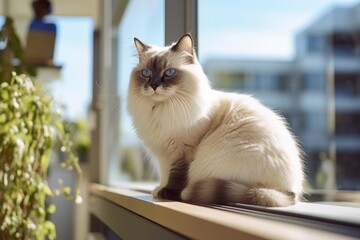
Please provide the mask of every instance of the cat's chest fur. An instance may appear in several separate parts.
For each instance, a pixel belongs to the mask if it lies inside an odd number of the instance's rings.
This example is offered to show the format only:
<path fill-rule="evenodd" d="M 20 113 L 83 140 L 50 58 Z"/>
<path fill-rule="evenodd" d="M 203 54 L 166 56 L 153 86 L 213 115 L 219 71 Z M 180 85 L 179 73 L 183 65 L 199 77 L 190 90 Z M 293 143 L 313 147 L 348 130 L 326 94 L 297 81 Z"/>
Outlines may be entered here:
<path fill-rule="evenodd" d="M 190 162 L 197 146 L 207 131 L 209 120 L 205 117 L 200 117 L 195 121 L 187 118 L 183 111 L 175 111 L 165 104 L 166 105 L 155 105 L 151 107 L 151 111 L 147 111 L 147 117 L 143 116 L 143 123 L 139 122 L 137 127 L 138 133 L 150 150 L 157 155 L 161 155 L 165 157 L 169 160 L 184 157 Z M 188 123 L 194 121 L 190 124 Z"/>

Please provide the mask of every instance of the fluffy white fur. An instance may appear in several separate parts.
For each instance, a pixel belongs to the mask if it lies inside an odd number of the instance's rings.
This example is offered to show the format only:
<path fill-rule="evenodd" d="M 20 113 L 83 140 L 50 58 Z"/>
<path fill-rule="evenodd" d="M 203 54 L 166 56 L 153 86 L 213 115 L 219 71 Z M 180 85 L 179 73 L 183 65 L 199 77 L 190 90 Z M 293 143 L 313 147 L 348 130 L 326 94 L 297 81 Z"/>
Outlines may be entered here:
<path fill-rule="evenodd" d="M 132 117 L 134 127 L 138 135 L 159 164 L 160 174 L 160 185 L 154 190 L 153 195 L 157 198 L 159 190 L 166 186 L 173 163 L 184 156 L 189 163 L 189 169 L 187 179 L 187 185 L 180 195 L 183 201 L 212 202 L 213 195 L 211 186 L 218 180 L 230 183 L 226 187 L 226 198 L 228 202 L 236 201 L 241 202 L 243 198 L 261 198 L 244 202 L 266 206 L 286 206 L 294 203 L 293 198 L 298 198 L 302 194 L 303 172 L 299 148 L 282 117 L 264 106 L 251 96 L 217 91 L 211 88 L 208 80 L 196 58 L 194 51 L 189 53 L 186 48 L 193 49 L 191 36 L 181 38 L 181 49 L 175 52 L 170 49 L 174 45 L 165 47 L 146 46 L 137 44 L 139 55 L 139 63 L 132 72 L 128 95 L 128 110 Z M 139 72 L 143 69 L 148 67 L 147 62 L 155 56 L 166 58 L 164 70 L 170 67 L 175 69 L 184 76 L 182 81 L 175 85 L 170 87 L 159 86 L 156 90 L 139 84 Z M 184 64 L 184 56 L 193 55 L 194 64 Z M 260 200 L 264 197 L 269 203 Z"/>

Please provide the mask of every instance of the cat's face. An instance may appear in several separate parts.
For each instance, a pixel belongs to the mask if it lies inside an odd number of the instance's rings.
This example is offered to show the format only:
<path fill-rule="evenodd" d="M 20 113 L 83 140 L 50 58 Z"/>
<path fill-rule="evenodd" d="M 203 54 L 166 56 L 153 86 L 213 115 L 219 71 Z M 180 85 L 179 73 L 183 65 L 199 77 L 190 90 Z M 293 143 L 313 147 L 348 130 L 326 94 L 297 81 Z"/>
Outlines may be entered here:
<path fill-rule="evenodd" d="M 167 47 L 158 47 L 147 45 L 135 38 L 134 40 L 139 56 L 139 64 L 134 68 L 131 79 L 132 85 L 141 96 L 147 97 L 152 100 L 158 102 L 165 101 L 177 94 L 186 93 L 189 87 L 189 82 L 185 83 L 185 79 L 189 79 L 189 66 L 195 64 L 196 58 L 193 47 L 193 41 L 190 35 L 186 34 L 176 43 Z"/>

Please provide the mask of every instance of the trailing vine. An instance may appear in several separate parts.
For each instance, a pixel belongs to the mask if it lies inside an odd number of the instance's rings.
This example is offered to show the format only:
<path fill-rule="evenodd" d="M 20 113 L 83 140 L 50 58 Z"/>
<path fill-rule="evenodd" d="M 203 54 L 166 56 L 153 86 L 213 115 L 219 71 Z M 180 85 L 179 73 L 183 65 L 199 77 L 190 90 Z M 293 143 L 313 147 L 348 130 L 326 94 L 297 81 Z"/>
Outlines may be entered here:
<path fill-rule="evenodd" d="M 46 205 L 46 199 L 61 193 L 67 198 L 79 203 L 82 201 L 80 194 L 79 186 L 82 174 L 78 163 L 78 159 L 72 152 L 72 143 L 70 139 L 70 134 L 64 131 L 63 119 L 56 109 L 56 105 L 53 99 L 42 89 L 41 85 L 36 83 L 28 76 L 24 74 L 18 75 L 13 71 L 11 81 L 0 83 L 0 228 L 0 239 L 56 239 L 56 232 L 54 224 L 47 219 L 47 215 L 56 211 L 56 205 Z M 61 184 L 58 189 L 51 189 L 47 182 L 48 168 L 55 145 L 66 155 L 66 160 L 62 161 L 62 166 L 67 169 L 78 173 L 77 187 L 72 195 L 70 187 Z"/>

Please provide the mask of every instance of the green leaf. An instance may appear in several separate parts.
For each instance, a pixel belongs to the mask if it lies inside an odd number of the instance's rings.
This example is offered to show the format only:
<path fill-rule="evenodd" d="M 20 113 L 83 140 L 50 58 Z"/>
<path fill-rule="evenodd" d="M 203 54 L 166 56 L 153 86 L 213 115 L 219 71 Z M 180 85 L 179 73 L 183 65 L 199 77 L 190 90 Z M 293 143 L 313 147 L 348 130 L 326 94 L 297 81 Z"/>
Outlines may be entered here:
<path fill-rule="evenodd" d="M 62 136 L 63 135 L 65 134 L 64 127 L 62 123 L 58 121 L 55 121 L 54 124 Z"/>
<path fill-rule="evenodd" d="M 44 184 L 42 190 L 45 195 L 49 196 L 53 196 L 53 194 L 50 188 L 46 183 L 45 186 Z"/>
<path fill-rule="evenodd" d="M 48 207 L 47 211 L 49 214 L 53 214 L 56 210 L 56 206 L 53 204 L 52 204 Z"/>
<path fill-rule="evenodd" d="M 9 100 L 10 96 L 9 93 L 7 89 L 1 89 L 1 97 L 3 101 L 5 101 Z"/>
<path fill-rule="evenodd" d="M 47 235 L 47 236 L 49 240 L 53 240 L 56 239 L 56 232 L 54 223 L 50 221 L 46 221 L 44 225 L 44 226 L 46 229 L 48 234 Z"/>
<path fill-rule="evenodd" d="M 69 187 L 64 187 L 62 190 L 62 191 L 66 198 L 67 197 L 71 196 L 71 188 Z"/>

